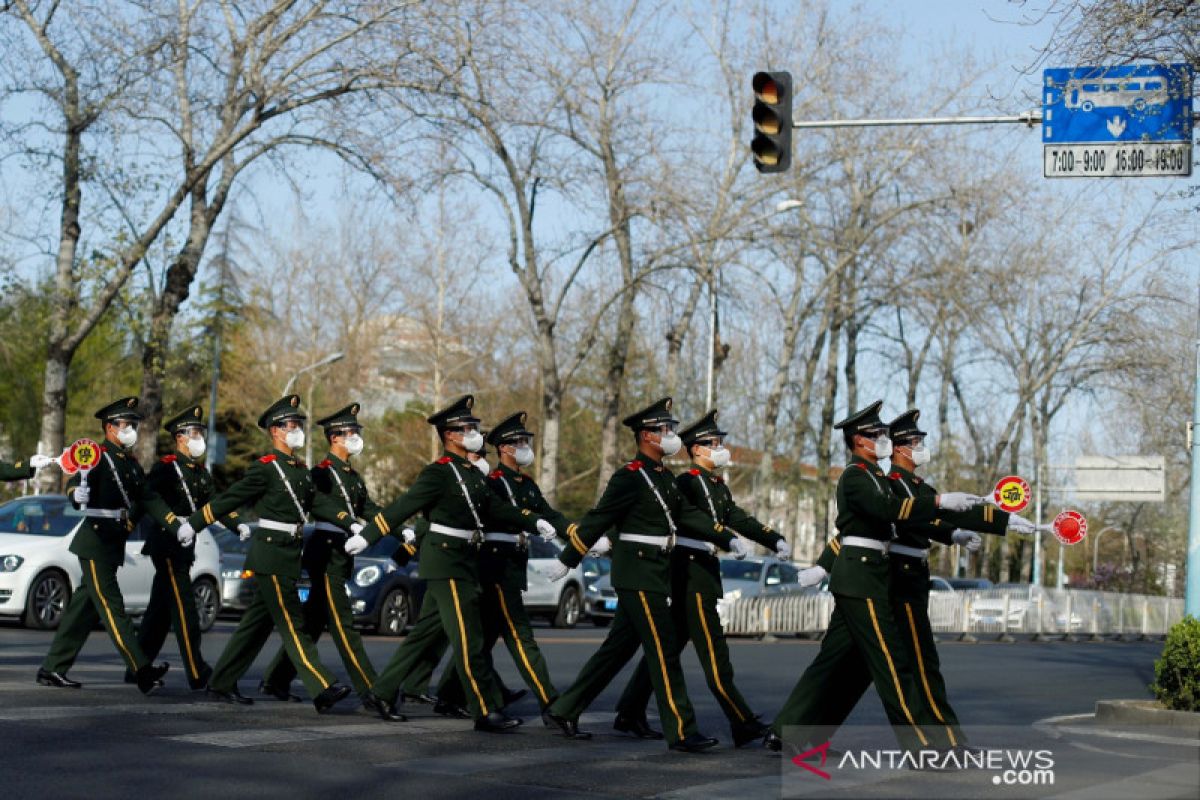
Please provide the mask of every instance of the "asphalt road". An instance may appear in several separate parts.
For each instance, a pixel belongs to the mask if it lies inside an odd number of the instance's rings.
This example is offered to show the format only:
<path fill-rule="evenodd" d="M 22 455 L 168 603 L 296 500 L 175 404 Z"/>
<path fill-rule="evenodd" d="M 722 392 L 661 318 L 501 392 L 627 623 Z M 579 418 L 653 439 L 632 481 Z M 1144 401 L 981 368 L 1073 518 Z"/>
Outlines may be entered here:
<path fill-rule="evenodd" d="M 175 665 L 164 688 L 149 699 L 122 683 L 123 667 L 103 631 L 95 631 L 70 675 L 86 684 L 80 692 L 36 686 L 34 676 L 51 635 L 0 623 L 0 779 L 4 798 L 313 797 L 381 797 L 403 792 L 416 797 L 560 798 L 581 797 L 769 797 L 810 795 L 809 785 L 796 785 L 797 766 L 758 747 L 732 749 L 724 719 L 706 687 L 693 651 L 683 657 L 687 682 L 703 731 L 724 740 L 721 747 L 705 755 L 672 754 L 659 742 L 636 742 L 611 731 L 611 710 L 622 686 L 619 681 L 602 695 L 581 722 L 599 735 L 590 742 L 563 741 L 539 722 L 536 705 L 527 697 L 509 710 L 528 720 L 518 734 L 476 734 L 467 722 L 434 716 L 428 706 L 407 706 L 410 722 L 386 724 L 360 710 L 350 698 L 329 714 L 318 716 L 309 704 L 263 700 L 248 708 L 214 703 L 188 691 L 173 648 L 163 655 Z M 998 736 L 1083 751 L 1038 722 L 1048 718 L 1091 713 L 1097 698 L 1145 698 L 1161 642 L 1047 643 L 942 643 L 940 651 L 953 703 L 975 742 Z M 739 688 L 768 720 L 817 651 L 818 643 L 786 639 L 774 642 L 733 640 L 731 646 Z M 539 639 L 560 689 L 566 686 L 601 641 L 605 630 L 585 625 L 571 632 L 539 627 Z M 852 742 L 886 720 L 872 689 L 852 716 L 844 740 Z M 1051 796 L 1054 792 L 994 795 L 959 776 L 940 777 L 943 796 Z M 223 620 L 203 641 L 208 661 L 215 662 L 234 625 Z M 399 640 L 368 636 L 368 652 L 377 667 L 385 663 Z M 251 693 L 275 645 L 273 640 L 240 686 Z M 499 650 L 496 664 L 510 687 L 522 685 L 506 652 Z M 320 643 L 322 658 L 338 675 L 345 672 L 327 636 Z M 883 783 L 869 790 L 877 796 L 906 796 L 906 783 Z M 1163 766 L 1138 762 L 1115 773 L 1123 778 Z M 868 792 L 860 786 L 835 796 L 859 796 Z M 1066 798 L 1070 783 L 1061 777 L 1058 790 Z M 1086 767 L 1093 778 L 1108 767 Z"/>

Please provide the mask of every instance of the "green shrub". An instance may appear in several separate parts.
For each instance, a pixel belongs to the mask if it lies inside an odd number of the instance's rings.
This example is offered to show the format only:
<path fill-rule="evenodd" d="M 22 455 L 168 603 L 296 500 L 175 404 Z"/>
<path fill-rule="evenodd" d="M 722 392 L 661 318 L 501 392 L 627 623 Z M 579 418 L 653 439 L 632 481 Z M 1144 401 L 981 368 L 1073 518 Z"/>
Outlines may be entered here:
<path fill-rule="evenodd" d="M 1184 711 L 1200 712 L 1200 620 L 1189 615 L 1169 630 L 1161 657 L 1155 662 L 1155 681 L 1150 686 L 1155 696 L 1166 708 Z"/>

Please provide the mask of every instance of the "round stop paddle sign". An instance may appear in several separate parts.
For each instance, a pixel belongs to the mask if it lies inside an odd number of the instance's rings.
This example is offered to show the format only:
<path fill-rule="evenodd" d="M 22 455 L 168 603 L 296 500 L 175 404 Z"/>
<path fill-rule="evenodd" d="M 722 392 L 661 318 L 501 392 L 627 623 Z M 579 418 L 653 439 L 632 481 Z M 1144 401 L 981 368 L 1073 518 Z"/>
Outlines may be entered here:
<path fill-rule="evenodd" d="M 1064 510 L 1053 520 L 1053 532 L 1060 542 L 1066 545 L 1075 545 L 1084 539 L 1087 533 L 1087 522 L 1085 517 L 1079 512 L 1072 510 Z"/>

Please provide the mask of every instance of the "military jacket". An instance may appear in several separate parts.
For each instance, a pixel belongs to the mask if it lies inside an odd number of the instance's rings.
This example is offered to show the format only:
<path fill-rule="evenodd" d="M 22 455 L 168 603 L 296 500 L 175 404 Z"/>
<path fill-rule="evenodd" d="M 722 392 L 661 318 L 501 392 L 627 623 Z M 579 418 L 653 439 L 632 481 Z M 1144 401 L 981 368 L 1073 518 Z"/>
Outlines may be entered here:
<path fill-rule="evenodd" d="M 531 477 L 502 463 L 487 476 L 487 485 L 502 503 L 507 503 L 515 508 L 530 510 L 550 522 L 556 530 L 565 533 L 570 521 L 549 505 L 535 481 Z M 523 591 L 527 588 L 528 545 L 524 541 L 517 543 L 485 541 L 480 546 L 480 580 L 486 584 L 500 584 L 513 589 Z M 524 535 L 520 529 L 510 525 L 502 524 L 489 528 L 487 532 L 494 532 Z"/>
<path fill-rule="evenodd" d="M 640 543 L 623 538 L 625 534 L 668 537 L 671 533 L 667 510 L 675 525 L 677 534 L 710 542 L 728 551 L 733 536 L 720 523 L 691 503 L 677 485 L 673 473 L 661 463 L 642 455 L 619 469 L 612 475 L 597 505 L 575 524 L 568 526 L 569 545 L 559 558 L 571 568 L 577 565 L 600 537 L 608 533 L 613 542 L 611 582 L 615 590 L 641 590 L 665 594 L 671 591 L 671 552 L 655 544 Z"/>
<path fill-rule="evenodd" d="M 211 499 L 215 491 L 213 479 L 202 460 L 194 459 L 182 452 L 165 455 L 151 468 L 147 481 L 150 487 L 179 518 L 186 519 Z M 176 535 L 170 530 L 159 525 L 148 526 L 145 545 L 142 550 L 143 555 L 165 557 L 171 559 L 173 563 L 192 564 L 195 559 L 195 547 L 180 544 Z M 232 530 L 238 524 L 236 512 L 232 512 L 220 520 L 223 525 Z M 194 526 L 198 532 L 202 527 Z"/>
<path fill-rule="evenodd" d="M 305 545 L 302 560 L 303 565 L 311 575 L 327 572 L 330 576 L 348 579 L 353 571 L 354 558 L 345 552 L 346 534 L 354 523 L 371 519 L 384 510 L 371 497 L 364 479 L 349 463 L 331 453 L 312 470 L 312 478 L 317 493 L 329 499 L 318 504 L 314 511 L 322 522 L 331 523 L 342 529 L 343 533 L 326 530 L 316 530 Z M 334 519 L 325 519 L 333 509 L 337 509 Z"/>
<path fill-rule="evenodd" d="M 0 481 L 16 481 L 30 478 L 34 475 L 35 471 L 31 466 L 22 461 L 18 461 L 12 464 L 6 462 L 0 461 Z"/>
<path fill-rule="evenodd" d="M 276 449 L 252 463 L 242 478 L 207 503 L 188 519 L 196 530 L 213 523 L 216 519 L 244 506 L 250 506 L 259 519 L 298 526 L 295 531 L 276 531 L 259 526 L 255 532 L 245 563 L 245 568 L 258 573 L 296 579 L 300 576 L 303 537 L 300 529 L 307 513 L 320 510 L 319 518 L 336 519 L 337 508 L 330 509 L 328 497 L 317 494 L 309 470 L 302 460 Z"/>
<path fill-rule="evenodd" d="M 772 550 L 784 538 L 769 526 L 762 523 L 735 503 L 730 489 L 721 476 L 702 467 L 696 466 L 678 476 L 676 483 L 686 499 L 728 529 Z M 709 598 L 721 598 L 723 594 L 719 560 L 715 553 L 709 553 L 686 547 L 676 547 L 672 554 L 673 583 L 677 585 L 682 582 L 684 587 L 681 591 L 691 594 L 698 592 Z"/>
<path fill-rule="evenodd" d="M 478 539 L 485 530 L 499 530 L 501 526 L 536 534 L 536 524 L 542 517 L 528 509 L 514 507 L 489 489 L 484 476 L 465 458 L 449 452 L 423 469 L 407 492 L 371 518 L 362 535 L 372 544 L 384 535 L 400 535 L 403 522 L 417 514 L 423 514 L 431 524 L 468 531 L 477 531 L 478 536 L 470 540 L 431 530 L 423 536 L 419 546 L 420 576 L 425 579 L 445 579 L 478 580 Z M 483 529 L 477 529 L 476 514 Z"/>
<path fill-rule="evenodd" d="M 164 500 L 149 487 L 144 471 L 132 454 L 108 441 L 101 446 L 102 456 L 88 474 L 89 509 L 125 511 L 125 519 L 85 517 L 71 543 L 69 550 L 81 558 L 119 566 L 125 562 L 125 541 L 145 513 L 173 534 L 182 524 Z M 68 483 L 68 493 L 81 483 L 81 474 L 77 472 Z M 72 495 L 71 503 L 79 508 Z"/>

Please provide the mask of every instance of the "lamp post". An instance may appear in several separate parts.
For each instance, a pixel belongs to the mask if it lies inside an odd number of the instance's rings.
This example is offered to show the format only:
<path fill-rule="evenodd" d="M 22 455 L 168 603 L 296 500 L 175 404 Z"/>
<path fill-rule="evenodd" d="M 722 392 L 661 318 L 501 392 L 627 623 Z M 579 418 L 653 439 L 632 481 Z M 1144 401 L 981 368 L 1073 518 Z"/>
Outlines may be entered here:
<path fill-rule="evenodd" d="M 1105 533 L 1118 529 L 1113 526 L 1107 526 L 1092 536 L 1093 554 L 1093 583 L 1095 583 L 1095 578 L 1097 573 L 1098 563 L 1098 553 L 1100 537 Z"/>

